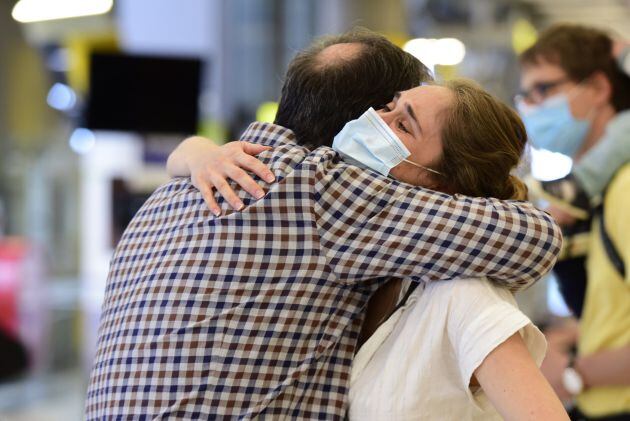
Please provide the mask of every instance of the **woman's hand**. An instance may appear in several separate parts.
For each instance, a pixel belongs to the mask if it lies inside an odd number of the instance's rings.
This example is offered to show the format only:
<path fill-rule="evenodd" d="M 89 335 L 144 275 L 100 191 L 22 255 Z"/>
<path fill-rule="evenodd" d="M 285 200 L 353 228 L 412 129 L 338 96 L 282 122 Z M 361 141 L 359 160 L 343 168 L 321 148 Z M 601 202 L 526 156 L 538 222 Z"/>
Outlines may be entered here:
<path fill-rule="evenodd" d="M 192 137 L 183 141 L 170 155 L 167 162 L 167 170 L 170 176 L 190 176 L 192 184 L 200 191 L 209 209 L 218 217 L 221 213 L 220 209 L 215 200 L 213 191 L 214 187 L 234 209 L 238 210 L 242 209 L 244 205 L 229 185 L 227 180 L 233 180 L 251 195 L 258 199 L 264 196 L 264 191 L 246 171 L 251 171 L 267 182 L 273 182 L 276 176 L 260 161 L 253 156 L 272 148 L 242 141 L 228 143 L 222 146 L 218 146 L 208 139 L 200 137 Z"/>

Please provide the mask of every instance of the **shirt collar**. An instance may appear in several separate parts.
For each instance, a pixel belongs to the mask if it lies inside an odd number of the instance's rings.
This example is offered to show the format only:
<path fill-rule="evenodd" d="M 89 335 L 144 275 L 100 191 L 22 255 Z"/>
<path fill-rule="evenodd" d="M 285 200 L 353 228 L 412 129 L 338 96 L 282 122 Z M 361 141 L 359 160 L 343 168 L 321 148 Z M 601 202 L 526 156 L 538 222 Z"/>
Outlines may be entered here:
<path fill-rule="evenodd" d="M 296 141 L 296 137 L 293 131 L 285 127 L 270 123 L 252 122 L 248 127 L 241 137 L 240 140 L 273 147 L 283 145 L 297 145 Z"/>

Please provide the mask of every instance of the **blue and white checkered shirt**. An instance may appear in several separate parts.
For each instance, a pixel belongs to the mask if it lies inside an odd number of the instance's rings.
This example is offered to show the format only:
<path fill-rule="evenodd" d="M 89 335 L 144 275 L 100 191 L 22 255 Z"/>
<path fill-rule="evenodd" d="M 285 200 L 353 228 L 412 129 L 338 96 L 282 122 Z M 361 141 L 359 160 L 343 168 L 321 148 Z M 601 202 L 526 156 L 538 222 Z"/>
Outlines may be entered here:
<path fill-rule="evenodd" d="M 344 419 L 351 364 L 366 304 L 371 294 L 392 276 L 422 281 L 485 276 L 516 291 L 529 285 L 551 269 L 561 244 L 560 232 L 549 216 L 525 202 L 505 202 L 493 199 L 453 196 L 414 187 L 343 162 L 334 150 L 324 147 L 310 151 L 296 144 L 292 131 L 275 125 L 252 123 L 241 139 L 275 147 L 259 156 L 275 173 L 277 180 L 260 200 L 251 199 L 242 189 L 237 191 L 247 207 L 236 213 L 221 198 L 222 217 L 212 215 L 189 179 L 176 179 L 157 189 L 131 222 L 114 254 L 108 280 L 97 353 L 87 396 L 86 419 L 165 419 Z"/>

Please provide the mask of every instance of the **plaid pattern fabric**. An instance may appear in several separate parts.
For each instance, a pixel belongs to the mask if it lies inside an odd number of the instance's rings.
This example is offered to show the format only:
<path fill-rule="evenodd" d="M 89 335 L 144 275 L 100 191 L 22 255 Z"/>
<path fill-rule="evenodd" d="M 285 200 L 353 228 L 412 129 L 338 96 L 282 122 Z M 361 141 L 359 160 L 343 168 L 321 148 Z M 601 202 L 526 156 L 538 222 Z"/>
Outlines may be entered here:
<path fill-rule="evenodd" d="M 559 230 L 548 216 L 527 203 L 447 195 L 413 187 L 342 162 L 334 150 L 322 147 L 311 152 L 295 144 L 293 132 L 276 125 L 253 123 L 241 139 L 275 146 L 260 156 L 278 177 L 262 200 L 254 200 L 238 189 L 246 209 L 235 213 L 219 198 L 224 215 L 218 218 L 211 214 L 189 179 L 175 179 L 154 192 L 129 225 L 113 256 L 108 280 L 97 353 L 87 396 L 86 419 L 100 419 L 344 419 L 350 369 L 365 305 L 370 295 L 390 277 L 404 277 L 417 281 L 432 281 L 459 277 L 486 276 L 515 290 L 528 286 L 551 268 L 561 242 Z"/>

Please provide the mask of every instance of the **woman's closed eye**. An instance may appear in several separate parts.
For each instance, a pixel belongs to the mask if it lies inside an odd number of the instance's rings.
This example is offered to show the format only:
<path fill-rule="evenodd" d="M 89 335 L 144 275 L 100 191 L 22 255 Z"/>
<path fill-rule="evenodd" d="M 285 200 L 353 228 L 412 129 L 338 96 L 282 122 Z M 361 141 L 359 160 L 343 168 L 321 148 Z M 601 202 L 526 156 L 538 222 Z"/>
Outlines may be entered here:
<path fill-rule="evenodd" d="M 389 102 L 383 105 L 383 106 L 384 107 L 380 108 L 386 112 L 390 112 L 395 110 L 396 106 L 396 102 L 397 101 L 393 100 Z"/>
<path fill-rule="evenodd" d="M 403 120 L 398 120 L 397 125 L 396 123 L 397 128 L 405 133 L 410 134 L 411 134 L 411 131 L 406 128 L 403 122 Z"/>
<path fill-rule="evenodd" d="M 404 133 L 408 134 L 412 134 L 410 129 L 405 126 L 405 120 L 399 117 L 398 116 L 396 122 L 395 126 L 396 128 Z M 383 111 L 386 113 L 392 112 L 396 106 L 395 102 L 390 102 L 390 103 L 383 105 L 381 109 L 379 109 Z"/>

